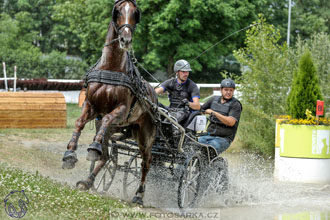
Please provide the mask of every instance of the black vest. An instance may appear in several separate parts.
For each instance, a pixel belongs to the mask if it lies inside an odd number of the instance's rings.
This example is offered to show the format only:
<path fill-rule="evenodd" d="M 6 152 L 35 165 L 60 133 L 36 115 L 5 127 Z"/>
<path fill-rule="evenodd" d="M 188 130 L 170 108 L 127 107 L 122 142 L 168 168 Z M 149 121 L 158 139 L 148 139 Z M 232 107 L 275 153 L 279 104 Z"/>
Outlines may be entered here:
<path fill-rule="evenodd" d="M 186 84 L 182 85 L 181 85 L 177 83 L 175 77 L 171 82 L 169 90 L 171 91 L 170 96 L 169 94 L 170 106 L 172 108 L 176 108 L 180 105 L 182 104 L 182 100 L 186 98 L 186 99 L 190 101 L 191 99 L 191 94 L 189 94 L 189 89 L 190 81 L 188 78 Z M 183 107 L 185 106 L 180 106 Z"/>
<path fill-rule="evenodd" d="M 213 115 L 211 115 L 210 118 L 210 124 L 207 129 L 210 134 L 214 136 L 226 137 L 229 142 L 232 142 L 236 134 L 239 122 L 237 121 L 233 127 L 228 126 L 223 123 Z M 225 116 L 228 116 L 232 104 L 238 101 L 241 106 L 241 103 L 235 98 L 234 97 L 228 101 L 222 104 L 220 101 L 221 97 L 222 96 L 218 96 L 216 97 L 215 97 L 212 103 L 210 108 L 215 111 Z"/>

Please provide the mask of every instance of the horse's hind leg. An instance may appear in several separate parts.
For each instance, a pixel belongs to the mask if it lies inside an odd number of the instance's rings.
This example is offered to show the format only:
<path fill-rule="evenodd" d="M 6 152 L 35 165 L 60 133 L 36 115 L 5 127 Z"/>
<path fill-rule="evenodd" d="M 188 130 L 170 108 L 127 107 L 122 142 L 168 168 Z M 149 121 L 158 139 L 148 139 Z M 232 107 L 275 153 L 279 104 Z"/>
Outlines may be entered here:
<path fill-rule="evenodd" d="M 126 106 L 125 105 L 121 105 L 113 110 L 112 112 L 102 117 L 102 123 L 94 139 L 93 143 L 89 146 L 88 151 L 87 160 L 92 160 L 90 161 L 96 160 L 100 160 L 100 156 L 103 154 L 102 147 L 102 143 L 104 142 L 104 138 L 108 127 L 113 123 L 119 123 L 123 121 L 124 114 L 126 110 Z"/>
<path fill-rule="evenodd" d="M 71 169 L 75 167 L 75 163 L 78 161 L 77 156 L 75 152 L 77 149 L 79 137 L 87 122 L 91 120 L 94 116 L 94 112 L 88 100 L 87 99 L 84 103 L 81 116 L 76 120 L 74 132 L 73 131 L 72 137 L 67 146 L 67 151 L 65 152 L 62 160 L 63 160 L 62 168 L 65 169 Z"/>
<path fill-rule="evenodd" d="M 151 153 L 151 149 L 154 141 L 154 138 L 156 134 L 156 128 L 151 118 L 147 116 L 146 116 L 143 121 L 143 125 L 140 125 L 137 134 L 137 138 L 141 155 L 142 157 L 142 162 L 141 164 L 142 172 L 140 184 L 132 201 L 133 203 L 137 203 L 138 204 L 143 205 L 143 200 L 145 189 L 145 183 L 147 175 L 149 171 L 152 157 Z"/>

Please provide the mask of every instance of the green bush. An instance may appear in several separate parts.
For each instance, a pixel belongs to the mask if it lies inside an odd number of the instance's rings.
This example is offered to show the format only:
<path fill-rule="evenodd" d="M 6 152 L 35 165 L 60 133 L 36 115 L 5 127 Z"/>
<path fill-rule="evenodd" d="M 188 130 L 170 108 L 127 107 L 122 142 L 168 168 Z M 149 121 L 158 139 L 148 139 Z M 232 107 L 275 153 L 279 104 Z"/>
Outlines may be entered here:
<path fill-rule="evenodd" d="M 275 125 L 275 119 L 271 116 L 265 113 L 260 109 L 250 104 L 245 104 L 242 112 L 239 126 L 238 130 L 237 137 L 242 144 L 243 142 L 243 147 L 248 149 L 254 152 L 269 156 L 274 155 Z"/>
<path fill-rule="evenodd" d="M 309 39 L 305 40 L 298 38 L 296 45 L 296 49 L 293 55 L 296 59 L 297 65 L 300 58 L 306 49 L 309 49 L 314 63 L 317 69 L 318 78 L 321 91 L 324 96 L 325 106 L 325 110 L 328 109 L 330 110 L 330 76 L 329 72 L 330 68 L 330 51 L 329 53 L 330 47 L 330 35 L 325 33 L 314 33 Z"/>
<path fill-rule="evenodd" d="M 316 112 L 316 100 L 323 100 L 321 92 L 318 81 L 317 72 L 316 68 L 314 64 L 309 50 L 307 48 L 302 56 L 301 56 L 298 67 L 298 71 L 295 73 L 290 94 L 288 98 L 288 105 L 289 109 L 288 110 L 291 116 L 295 119 L 299 118 L 306 119 L 307 116 L 305 115 L 306 109 L 309 109 L 314 116 Z"/>
<path fill-rule="evenodd" d="M 87 68 L 87 64 L 84 62 L 78 59 L 69 59 L 67 58 L 65 53 L 61 53 L 57 51 L 54 51 L 49 54 L 43 56 L 41 64 L 41 69 L 42 75 L 47 78 L 62 79 L 78 79 L 83 78 L 85 72 Z"/>
<path fill-rule="evenodd" d="M 21 33 L 25 26 L 21 22 L 28 19 L 25 14 L 19 14 L 18 19 L 12 19 L 8 14 L 0 14 L 0 61 L 5 62 L 7 67 L 7 71 L 8 77 L 12 77 L 14 66 L 17 66 L 17 78 L 50 78 L 77 79 L 83 78 L 85 72 L 87 68 L 87 64 L 85 62 L 78 59 L 68 59 L 66 53 L 62 53 L 55 51 L 48 54 L 43 54 L 39 48 L 32 43 L 37 33 L 29 33 L 24 35 Z"/>

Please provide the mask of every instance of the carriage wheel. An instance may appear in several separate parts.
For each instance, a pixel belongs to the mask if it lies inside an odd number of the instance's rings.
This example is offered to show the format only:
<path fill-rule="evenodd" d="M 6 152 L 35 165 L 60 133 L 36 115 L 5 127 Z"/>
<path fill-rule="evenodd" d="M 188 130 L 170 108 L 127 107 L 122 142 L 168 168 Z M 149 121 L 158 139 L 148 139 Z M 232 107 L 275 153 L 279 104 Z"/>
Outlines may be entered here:
<path fill-rule="evenodd" d="M 123 192 L 124 198 L 129 199 L 133 198 L 139 186 L 141 178 L 141 163 L 142 159 L 138 157 L 138 153 L 130 157 L 129 163 L 126 163 L 123 181 Z"/>
<path fill-rule="evenodd" d="M 101 193 L 106 193 L 109 189 L 114 179 L 117 168 L 117 159 L 114 158 L 114 156 L 110 156 L 109 160 L 107 162 L 101 170 L 99 174 L 100 175 L 97 175 L 95 179 L 94 184 L 95 191 L 97 191 Z"/>
<path fill-rule="evenodd" d="M 178 206 L 182 209 L 189 208 L 193 207 L 197 199 L 200 189 L 201 176 L 202 168 L 202 163 L 201 158 L 199 154 L 195 154 L 187 160 L 185 164 L 185 168 L 182 173 L 179 180 L 178 195 Z"/>
<path fill-rule="evenodd" d="M 216 193 L 222 193 L 228 190 L 229 183 L 228 170 L 228 165 L 226 160 L 220 157 L 216 157 L 208 166 L 205 170 L 204 179 L 207 179 L 207 182 L 205 182 L 203 192 L 203 197 L 205 197 L 209 194 Z"/>
<path fill-rule="evenodd" d="M 228 164 L 226 160 L 225 159 L 221 157 L 218 157 L 212 161 L 211 166 L 213 169 L 214 170 L 217 181 L 217 188 L 216 186 L 217 192 L 223 192 L 227 190 L 228 190 L 229 182 Z"/>

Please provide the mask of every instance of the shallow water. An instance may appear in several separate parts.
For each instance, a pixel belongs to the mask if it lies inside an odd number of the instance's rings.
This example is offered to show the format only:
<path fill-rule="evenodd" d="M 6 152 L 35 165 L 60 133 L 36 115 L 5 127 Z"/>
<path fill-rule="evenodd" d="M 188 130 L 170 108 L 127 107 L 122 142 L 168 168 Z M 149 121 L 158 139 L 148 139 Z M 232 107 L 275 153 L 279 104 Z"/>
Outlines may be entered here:
<path fill-rule="evenodd" d="M 230 186 L 228 191 L 224 195 L 213 194 L 201 199 L 197 207 L 193 211 L 204 214 L 211 213 L 217 213 L 219 218 L 200 218 L 204 219 L 239 220 L 265 220 L 269 219 L 276 220 L 330 220 L 330 184 L 306 184 L 274 181 L 273 177 L 274 161 L 265 159 L 252 154 L 242 152 L 240 153 L 226 153 L 222 156 L 228 160 L 229 168 L 229 176 Z M 45 155 L 44 160 L 48 160 L 45 167 L 43 162 L 32 163 L 28 160 L 24 167 L 28 166 L 30 171 L 34 172 L 37 170 L 44 175 L 59 181 L 74 186 L 77 181 L 84 179 L 88 176 L 89 162 L 85 160 L 87 144 L 80 145 L 77 152 L 79 160 L 74 170 L 61 170 L 61 160 L 66 143 L 49 144 L 48 142 L 28 143 L 24 141 L 25 144 L 20 149 L 32 150 L 30 149 L 40 150 L 41 154 Z M 158 173 L 157 178 L 148 177 L 144 202 L 146 206 L 154 207 L 173 212 L 178 212 L 177 205 L 177 194 L 178 186 L 177 181 L 165 178 L 169 175 L 162 173 Z M 123 172 L 117 172 L 114 181 L 109 190 L 108 195 L 119 198 L 129 200 L 132 198 L 123 198 Z M 130 160 L 128 156 L 124 156 L 120 158 L 121 162 Z M 171 216 L 160 216 L 160 219 L 175 219 Z M 55 163 L 50 165 L 51 160 Z"/>
<path fill-rule="evenodd" d="M 224 157 L 228 159 L 230 178 L 230 189 L 223 195 L 212 195 L 207 198 L 201 203 L 201 207 L 218 207 L 221 211 L 221 219 L 235 220 L 240 219 L 285 219 L 289 220 L 298 219 L 314 219 L 312 220 L 330 219 L 330 185 L 322 184 L 308 184 L 284 182 L 279 182 L 274 180 L 273 175 L 274 161 L 264 159 L 255 155 L 242 152 L 237 154 L 225 154 Z"/>
<path fill-rule="evenodd" d="M 257 219 L 264 220 L 268 219 L 289 220 L 330 220 L 330 185 L 324 184 L 307 184 L 287 182 L 279 182 L 274 180 L 273 175 L 274 161 L 265 159 L 252 154 L 242 152 L 234 154 L 233 153 L 223 154 L 228 161 L 230 178 L 230 186 L 227 192 L 223 194 L 212 194 L 202 198 L 195 210 L 199 212 L 207 213 L 220 212 L 220 219 L 231 220 L 245 220 Z M 147 191 L 144 201 L 148 205 L 171 211 L 177 211 L 177 185 L 173 182 L 165 181 L 164 178 L 158 178 L 153 180 L 149 179 Z M 204 220 L 209 218 L 200 218 Z"/>

